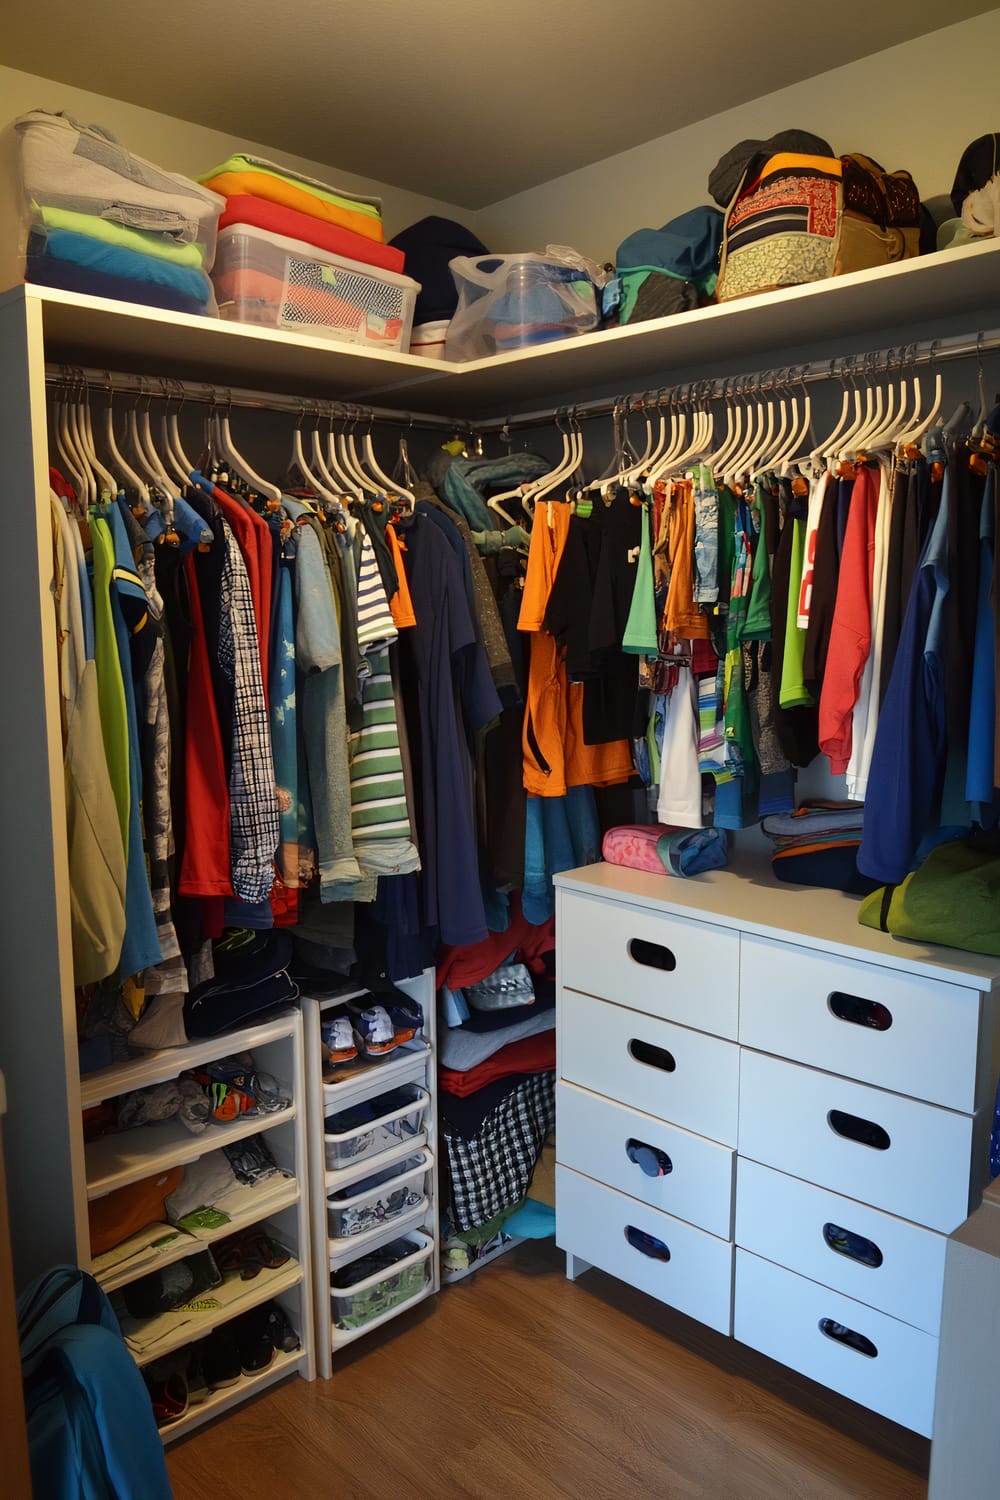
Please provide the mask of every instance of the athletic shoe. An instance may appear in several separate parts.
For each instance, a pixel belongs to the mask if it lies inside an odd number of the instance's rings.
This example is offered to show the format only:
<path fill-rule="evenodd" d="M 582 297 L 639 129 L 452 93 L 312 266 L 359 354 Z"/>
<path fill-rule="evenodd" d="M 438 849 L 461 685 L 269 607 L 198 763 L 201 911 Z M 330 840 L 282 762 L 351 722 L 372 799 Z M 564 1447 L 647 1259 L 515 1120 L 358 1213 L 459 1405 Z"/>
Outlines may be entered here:
<path fill-rule="evenodd" d="M 188 1408 L 188 1386 L 183 1374 L 174 1371 L 162 1379 L 148 1373 L 144 1376 L 157 1426 L 161 1428 L 169 1425 L 184 1416 Z"/>
<path fill-rule="evenodd" d="M 265 1307 L 257 1307 L 235 1319 L 231 1326 L 238 1350 L 241 1372 L 247 1376 L 259 1373 L 268 1367 L 275 1358 L 276 1352 L 270 1336 L 267 1313 Z"/>
<path fill-rule="evenodd" d="M 399 1045 L 392 1022 L 386 1009 L 380 1005 L 373 1005 L 361 1012 L 358 1021 L 358 1029 L 362 1037 L 365 1054 L 370 1057 L 378 1057 L 388 1055 Z"/>
<path fill-rule="evenodd" d="M 202 1370 L 209 1390 L 213 1391 L 236 1384 L 241 1375 L 241 1364 L 239 1351 L 231 1325 L 226 1325 L 212 1332 L 204 1342 L 202 1348 Z"/>
<path fill-rule="evenodd" d="M 328 1060 L 332 1063 L 341 1063 L 350 1061 L 357 1057 L 360 1039 L 354 1029 L 348 1014 L 335 1015 L 331 1020 L 321 1023 L 321 1038 L 329 1056 Z"/>
<path fill-rule="evenodd" d="M 401 1044 L 411 1041 L 422 1031 L 424 1020 L 422 1008 L 418 1003 L 404 996 L 400 996 L 395 1002 L 386 1006 L 394 1031 L 397 1043 Z"/>
<path fill-rule="evenodd" d="M 264 1311 L 267 1316 L 268 1333 L 274 1348 L 277 1352 L 289 1353 L 298 1350 L 301 1346 L 300 1338 L 295 1332 L 287 1316 L 279 1303 L 272 1301 L 264 1305 Z"/>

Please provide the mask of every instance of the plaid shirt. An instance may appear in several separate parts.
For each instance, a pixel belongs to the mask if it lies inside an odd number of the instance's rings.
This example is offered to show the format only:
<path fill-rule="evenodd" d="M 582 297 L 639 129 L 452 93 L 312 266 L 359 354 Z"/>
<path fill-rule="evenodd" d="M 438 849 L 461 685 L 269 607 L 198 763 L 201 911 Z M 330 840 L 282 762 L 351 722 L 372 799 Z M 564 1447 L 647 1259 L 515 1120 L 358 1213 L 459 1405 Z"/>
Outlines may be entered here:
<path fill-rule="evenodd" d="M 230 796 L 232 881 L 235 896 L 247 902 L 264 901 L 270 893 L 274 877 L 273 860 L 281 835 L 267 709 L 263 689 L 256 622 L 246 566 L 231 528 L 222 520 L 227 553 L 222 571 L 219 646 L 220 667 L 233 688 L 233 732 L 229 786 Z"/>
<path fill-rule="evenodd" d="M 521 1202 L 525 1197 L 543 1145 L 555 1122 L 555 1072 L 548 1072 L 526 1078 L 487 1115 L 477 1135 L 469 1141 L 449 1132 L 447 1122 L 441 1123 L 448 1156 L 452 1190 L 452 1219 L 459 1232 L 486 1224 L 504 1209 Z"/>

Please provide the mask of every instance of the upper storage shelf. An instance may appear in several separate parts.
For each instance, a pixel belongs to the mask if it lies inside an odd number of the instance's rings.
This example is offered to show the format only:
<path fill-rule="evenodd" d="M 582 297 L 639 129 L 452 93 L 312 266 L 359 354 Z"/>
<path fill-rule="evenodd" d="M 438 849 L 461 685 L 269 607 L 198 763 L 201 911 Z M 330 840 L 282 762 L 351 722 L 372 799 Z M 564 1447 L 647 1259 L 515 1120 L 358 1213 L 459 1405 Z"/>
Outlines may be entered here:
<path fill-rule="evenodd" d="M 606 395 L 636 392 L 704 376 L 759 369 L 783 354 L 782 363 L 1000 326 L 1000 239 L 981 244 L 660 319 L 458 365 L 225 322 L 170 313 L 29 286 L 16 288 L 0 300 L 23 297 L 40 308 L 47 360 L 201 380 L 220 387 L 245 386 L 318 398 L 333 398 L 473 420 Z"/>

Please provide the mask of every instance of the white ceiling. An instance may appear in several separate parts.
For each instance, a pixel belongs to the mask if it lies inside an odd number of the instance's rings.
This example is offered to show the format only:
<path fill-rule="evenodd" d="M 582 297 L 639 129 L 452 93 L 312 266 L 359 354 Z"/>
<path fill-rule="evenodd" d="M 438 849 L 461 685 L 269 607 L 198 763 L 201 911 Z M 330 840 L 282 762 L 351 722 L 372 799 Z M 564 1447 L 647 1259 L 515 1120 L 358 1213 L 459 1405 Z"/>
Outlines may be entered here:
<path fill-rule="evenodd" d="M 466 207 L 477 208 L 797 81 L 993 8 L 975 0 L 852 0 L 818 5 L 805 0 L 542 0 L 179 0 L 42 0 L 2 8 L 0 61 L 13 67 L 121 99 Z M 864 107 L 864 101 L 844 97 L 845 117 Z M 915 109 L 932 79 L 915 82 Z"/>

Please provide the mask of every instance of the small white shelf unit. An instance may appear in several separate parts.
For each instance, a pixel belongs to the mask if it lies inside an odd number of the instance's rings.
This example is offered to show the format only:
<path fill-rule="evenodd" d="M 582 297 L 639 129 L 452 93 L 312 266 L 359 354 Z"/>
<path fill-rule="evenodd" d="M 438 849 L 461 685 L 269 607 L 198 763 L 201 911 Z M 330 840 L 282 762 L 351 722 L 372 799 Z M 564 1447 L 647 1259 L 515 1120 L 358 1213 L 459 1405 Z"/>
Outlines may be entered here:
<path fill-rule="evenodd" d="M 334 1373 L 337 1352 L 418 1305 L 440 1289 L 439 1197 L 437 1151 L 436 1018 L 434 972 L 429 969 L 418 977 L 398 982 L 398 987 L 421 1005 L 424 1017 L 423 1034 L 382 1061 L 359 1065 L 338 1083 L 323 1082 L 321 1024 L 327 1014 L 368 992 L 356 988 L 331 997 L 313 998 L 303 994 L 302 1003 L 305 1042 L 306 1106 L 309 1153 L 316 1361 L 318 1374 L 325 1378 Z M 427 1283 L 418 1294 L 357 1329 L 345 1330 L 335 1327 L 330 1289 L 330 1273 L 398 1238 L 413 1234 L 424 1236 L 432 1245 Z M 429 1094 L 420 1132 L 384 1153 L 365 1157 L 335 1172 L 327 1169 L 323 1123 L 328 1116 L 389 1093 L 408 1084 L 416 1084 Z M 419 1211 L 401 1215 L 378 1230 L 338 1243 L 330 1239 L 327 1203 L 330 1194 L 388 1168 L 423 1155 L 428 1158 L 429 1191 Z"/>

